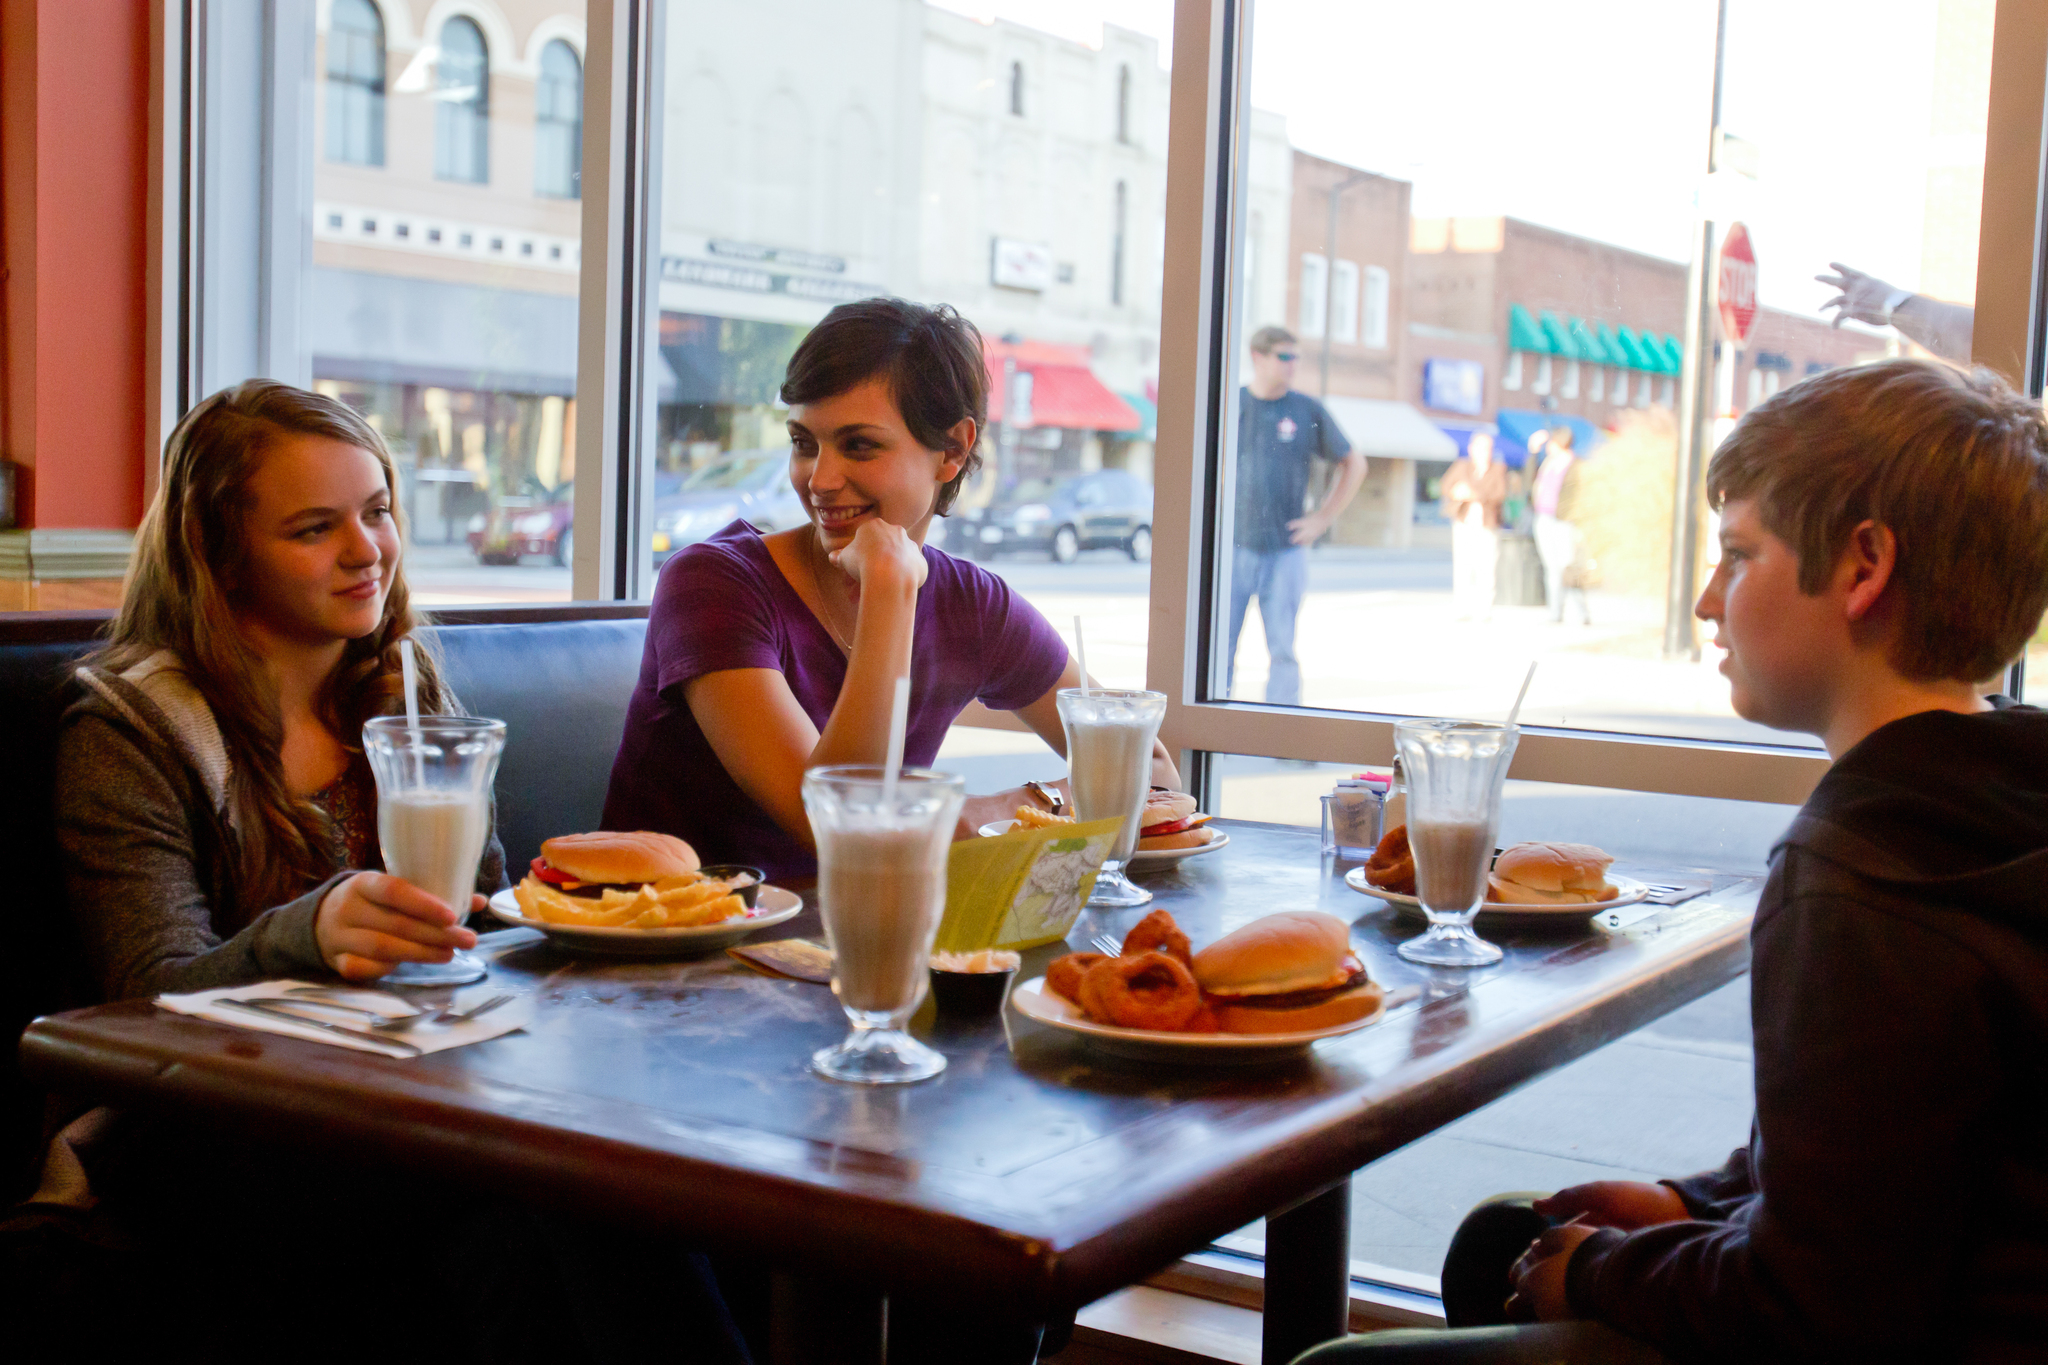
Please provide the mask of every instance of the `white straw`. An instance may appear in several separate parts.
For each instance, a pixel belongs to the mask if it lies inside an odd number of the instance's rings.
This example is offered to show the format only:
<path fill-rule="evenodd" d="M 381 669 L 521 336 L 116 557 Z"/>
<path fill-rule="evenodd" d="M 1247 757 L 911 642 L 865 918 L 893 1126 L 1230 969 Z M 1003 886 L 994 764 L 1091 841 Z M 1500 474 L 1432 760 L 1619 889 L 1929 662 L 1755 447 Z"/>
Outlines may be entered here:
<path fill-rule="evenodd" d="M 424 786 L 424 742 L 419 723 L 418 692 L 418 679 L 414 644 L 410 636 L 400 640 L 400 652 L 408 735 L 412 752 L 416 784 Z"/>
<path fill-rule="evenodd" d="M 1080 690 L 1084 696 L 1090 693 L 1089 675 L 1086 664 L 1085 643 L 1082 627 L 1082 617 L 1077 614 L 1074 618 L 1074 631 L 1077 663 L 1080 674 Z"/>
<path fill-rule="evenodd" d="M 400 648 L 405 710 L 408 728 L 413 733 L 416 744 L 419 727 L 418 682 L 414 643 L 410 637 L 400 639 Z"/>
<path fill-rule="evenodd" d="M 1516 724 L 1520 710 L 1527 693 L 1537 667 L 1537 661 L 1532 660 L 1526 673 L 1519 692 L 1507 720 L 1507 726 L 1512 729 Z"/>
<path fill-rule="evenodd" d="M 896 788 L 903 762 L 907 725 L 910 681 L 906 674 L 895 681 L 884 773 L 883 807 L 887 810 L 894 810 Z"/>

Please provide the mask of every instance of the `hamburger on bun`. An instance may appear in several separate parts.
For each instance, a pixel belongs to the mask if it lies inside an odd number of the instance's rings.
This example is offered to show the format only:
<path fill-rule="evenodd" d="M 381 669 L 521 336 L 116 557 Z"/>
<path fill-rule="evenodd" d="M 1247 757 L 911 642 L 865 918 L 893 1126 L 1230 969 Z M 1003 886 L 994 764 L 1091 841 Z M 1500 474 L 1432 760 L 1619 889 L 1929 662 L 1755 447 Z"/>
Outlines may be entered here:
<path fill-rule="evenodd" d="M 1382 994 L 1349 948 L 1349 926 L 1334 916 L 1317 912 L 1284 912 L 1259 919 L 1212 943 L 1193 956 L 1193 972 L 1224 1032 L 1256 1034 L 1293 1032 L 1328 1027 L 1367 1018 L 1380 1008 Z"/>
<path fill-rule="evenodd" d="M 1514 905 L 1586 904 L 1610 899 L 1617 890 L 1605 877 L 1613 858 L 1598 848 L 1586 844 L 1531 841 L 1517 844 L 1505 849 L 1496 859 L 1489 881 L 1487 902 Z"/>
<path fill-rule="evenodd" d="M 1213 841 L 1216 832 L 1206 826 L 1211 817 L 1198 813 L 1196 799 L 1185 793 L 1155 789 L 1150 794 L 1140 814 L 1141 827 L 1136 847 L 1138 851 L 1157 851 L 1198 847 Z"/>
<path fill-rule="evenodd" d="M 597 896 L 606 885 L 630 890 L 666 878 L 696 873 L 701 862 L 689 844 L 674 836 L 655 832 L 599 832 L 559 836 L 542 842 L 542 856 L 533 860 L 531 876 L 562 891 Z"/>

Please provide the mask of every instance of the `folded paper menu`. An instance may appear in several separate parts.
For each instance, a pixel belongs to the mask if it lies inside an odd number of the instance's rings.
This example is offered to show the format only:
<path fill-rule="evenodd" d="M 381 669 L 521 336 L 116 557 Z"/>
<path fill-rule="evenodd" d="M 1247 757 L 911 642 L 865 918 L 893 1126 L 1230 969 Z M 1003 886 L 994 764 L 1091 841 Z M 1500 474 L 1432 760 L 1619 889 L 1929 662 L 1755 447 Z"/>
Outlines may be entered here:
<path fill-rule="evenodd" d="M 425 1024 L 402 1032 L 380 1033 L 368 1029 L 368 1020 L 339 1011 L 309 1008 L 288 993 L 317 983 L 279 980 L 185 994 L 164 994 L 154 1000 L 158 1007 L 224 1024 L 397 1058 L 408 1058 L 490 1039 L 517 1030 L 532 1020 L 531 998 L 516 999 L 475 1019 L 451 1024 Z M 405 1015 L 418 1008 L 440 1009 L 397 993 L 367 985 L 356 990 L 332 986 L 330 999 L 389 1016 Z M 460 1011 L 482 1003 L 498 992 L 485 983 L 459 992 L 451 1003 Z M 304 1023 L 235 1008 L 235 1002 L 258 1002 L 265 1008 L 303 1014 Z"/>
<path fill-rule="evenodd" d="M 1122 823 L 1118 819 L 1028 829 L 1014 828 L 1001 836 L 968 839 L 953 843 L 949 857 L 947 905 L 933 951 L 973 952 L 989 948 L 1020 950 L 1063 939 L 1076 921 Z"/>

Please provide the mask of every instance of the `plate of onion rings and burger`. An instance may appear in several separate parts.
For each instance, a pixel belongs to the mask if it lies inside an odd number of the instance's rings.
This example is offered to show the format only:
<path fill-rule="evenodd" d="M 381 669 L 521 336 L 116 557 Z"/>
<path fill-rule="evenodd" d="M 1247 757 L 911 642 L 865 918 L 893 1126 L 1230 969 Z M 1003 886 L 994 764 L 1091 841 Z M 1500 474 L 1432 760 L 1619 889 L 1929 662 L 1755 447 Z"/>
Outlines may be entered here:
<path fill-rule="evenodd" d="M 720 951 L 764 927 L 784 922 L 802 910 L 802 898 L 784 888 L 763 884 L 759 870 L 735 867 L 701 867 L 695 851 L 684 841 L 666 834 L 603 832 L 562 836 L 545 841 L 527 876 L 516 886 L 492 896 L 489 907 L 502 921 L 538 929 L 562 948 L 610 955 L 687 956 Z"/>
<path fill-rule="evenodd" d="M 1594 846 L 1575 843 L 1531 841 L 1513 845 L 1497 853 L 1489 875 L 1487 892 L 1479 917 L 1499 922 L 1546 923 L 1579 920 L 1641 900 L 1649 890 L 1642 882 L 1608 872 L 1614 858 Z M 1360 892 L 1387 902 L 1399 911 L 1419 916 L 1423 914 L 1416 892 L 1414 859 L 1405 824 L 1389 829 L 1369 861 L 1345 874 L 1345 883 Z"/>
<path fill-rule="evenodd" d="M 1109 1052 L 1139 1059 L 1228 1064 L 1257 1062 L 1304 1051 L 1311 1043 L 1364 1028 L 1380 1019 L 1388 1001 L 1349 946 L 1349 925 L 1335 916 L 1318 912 L 1284 912 L 1253 921 L 1196 952 L 1169 913 L 1157 909 L 1129 932 L 1118 955 L 1074 952 L 1051 962 L 1045 975 L 1012 990 L 1011 1005 L 1029 1020 L 1080 1035 Z"/>
<path fill-rule="evenodd" d="M 1229 843 L 1228 834 L 1208 824 L 1212 817 L 1199 812 L 1193 796 L 1163 789 L 1153 789 L 1141 813 L 1140 835 L 1129 864 L 1132 869 L 1166 866 L 1189 857 L 1216 851 Z M 1019 806 L 1015 820 L 994 821 L 980 827 L 978 834 L 989 837 L 1002 835 L 1017 827 L 1038 828 L 1074 822 L 1074 816 Z"/>

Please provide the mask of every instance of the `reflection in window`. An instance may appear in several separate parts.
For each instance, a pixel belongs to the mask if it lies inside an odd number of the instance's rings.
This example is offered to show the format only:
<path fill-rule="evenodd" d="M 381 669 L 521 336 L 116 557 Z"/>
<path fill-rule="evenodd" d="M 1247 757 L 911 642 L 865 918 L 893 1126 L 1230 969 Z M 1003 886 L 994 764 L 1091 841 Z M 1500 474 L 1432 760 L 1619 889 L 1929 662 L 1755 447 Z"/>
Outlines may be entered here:
<path fill-rule="evenodd" d="M 382 18 L 372 0 L 334 0 L 326 50 L 326 154 L 328 161 L 375 166 L 384 165 L 385 48 Z"/>
<path fill-rule="evenodd" d="M 489 181 L 488 76 L 487 49 L 479 27 L 467 17 L 453 17 L 442 26 L 436 71 L 435 110 L 435 174 L 440 179 L 482 184 Z"/>
<path fill-rule="evenodd" d="M 1552 390 L 1553 362 L 1549 354 L 1538 355 L 1535 377 L 1530 386 L 1530 391 L 1540 395 L 1548 395 Z"/>
<path fill-rule="evenodd" d="M 1589 372 L 1587 397 L 1589 402 L 1602 402 L 1605 396 L 1605 367 L 1594 365 Z"/>
<path fill-rule="evenodd" d="M 1518 391 L 1523 387 L 1523 363 L 1524 353 L 1517 350 L 1509 353 L 1501 381 L 1503 390 Z"/>
<path fill-rule="evenodd" d="M 560 39 L 549 42 L 543 50 L 536 90 L 535 156 L 536 160 L 536 194 L 561 198 L 580 198 L 581 106 L 581 65 L 573 49 Z"/>
<path fill-rule="evenodd" d="M 1298 330 L 1302 337 L 1323 337 L 1325 330 L 1325 307 L 1328 299 L 1327 262 L 1321 254 L 1303 253 L 1300 277 L 1300 297 L 1298 307 Z"/>
<path fill-rule="evenodd" d="M 1627 406 L 1629 399 L 1629 377 L 1626 368 L 1615 367 L 1612 390 L 1614 404 L 1618 406 Z"/>
<path fill-rule="evenodd" d="M 1581 376 L 1579 360 L 1566 360 L 1560 397 L 1569 399 L 1578 397 L 1580 393 Z"/>
<path fill-rule="evenodd" d="M 1364 273 L 1363 343 L 1371 348 L 1385 349 L 1388 345 L 1389 311 L 1391 288 L 1390 273 L 1382 266 L 1366 266 Z"/>
<path fill-rule="evenodd" d="M 1014 116 L 1023 117 L 1025 113 L 1024 96 L 1024 66 L 1019 60 L 1011 62 L 1009 87 L 1010 113 Z"/>
<path fill-rule="evenodd" d="M 1332 339 L 1339 342 L 1356 343 L 1359 338 L 1357 304 L 1359 288 L 1359 268 L 1357 262 L 1340 259 L 1335 262 L 1330 303 L 1332 315 L 1331 322 Z"/>
<path fill-rule="evenodd" d="M 1124 267 L 1127 224 L 1127 183 L 1119 180 L 1114 187 L 1114 218 L 1112 228 L 1112 247 L 1110 300 L 1113 305 L 1122 306 L 1124 299 Z"/>

